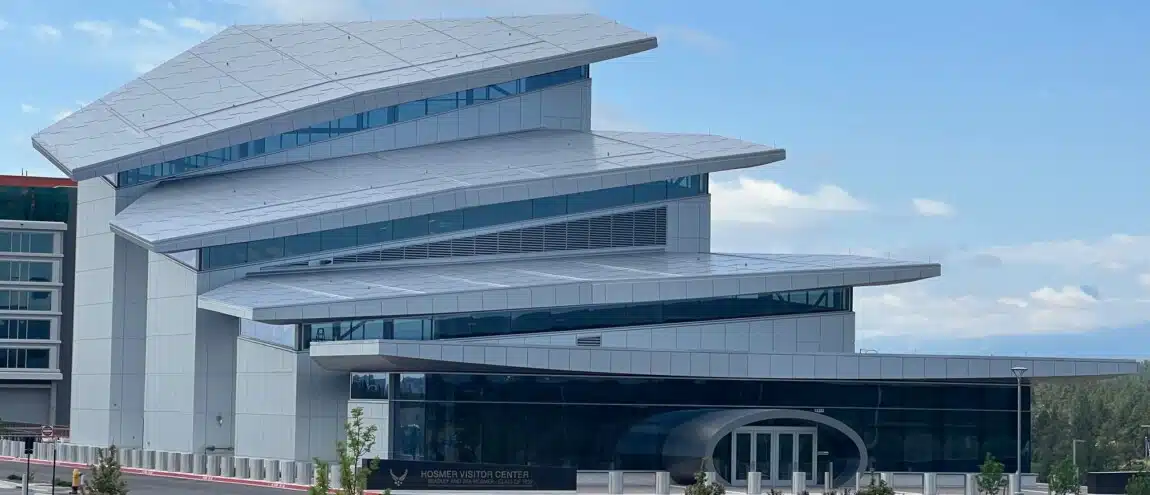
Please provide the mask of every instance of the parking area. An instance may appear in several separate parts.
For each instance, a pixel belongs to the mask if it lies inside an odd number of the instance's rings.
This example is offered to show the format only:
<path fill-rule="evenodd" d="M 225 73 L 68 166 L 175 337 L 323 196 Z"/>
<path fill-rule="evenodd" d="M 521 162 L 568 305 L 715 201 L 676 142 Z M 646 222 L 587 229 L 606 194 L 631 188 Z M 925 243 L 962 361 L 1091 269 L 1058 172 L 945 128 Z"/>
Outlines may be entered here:
<path fill-rule="evenodd" d="M 301 494 L 301 491 L 227 484 L 137 475 L 125 474 L 124 478 L 132 495 L 193 495 L 206 494 L 229 495 L 260 495 Z M 23 475 L 26 467 L 23 463 L 4 461 L 0 463 L 0 483 L 0 495 L 19 494 L 20 490 L 18 481 L 8 481 L 7 477 L 11 474 Z M 33 474 L 32 478 L 36 485 L 32 493 L 39 495 L 52 493 L 48 484 L 51 473 L 51 466 L 43 466 L 32 464 L 31 469 Z M 62 480 L 70 480 L 72 468 L 57 468 L 56 477 Z M 65 487 L 57 487 L 55 493 L 62 495 L 68 493 L 69 489 Z"/>

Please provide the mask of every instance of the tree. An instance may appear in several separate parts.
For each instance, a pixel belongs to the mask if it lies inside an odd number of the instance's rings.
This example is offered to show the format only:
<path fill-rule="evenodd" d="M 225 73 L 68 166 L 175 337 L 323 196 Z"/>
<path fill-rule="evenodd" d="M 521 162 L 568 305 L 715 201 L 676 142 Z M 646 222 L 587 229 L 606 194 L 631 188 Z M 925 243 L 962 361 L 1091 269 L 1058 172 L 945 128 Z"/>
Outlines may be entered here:
<path fill-rule="evenodd" d="M 1008 480 L 1004 474 L 1004 468 L 1003 464 L 995 459 L 993 455 L 987 453 L 984 463 L 980 466 L 980 472 L 977 476 L 977 483 L 979 492 L 988 495 L 997 495 L 1005 490 L 1008 484 Z"/>
<path fill-rule="evenodd" d="M 702 465 L 695 475 L 694 479 L 694 483 L 685 487 L 684 495 L 725 495 L 725 489 L 721 484 L 716 481 L 707 481 L 703 466 L 706 464 L 706 459 L 703 459 Z"/>
<path fill-rule="evenodd" d="M 870 474 L 870 480 L 868 485 L 859 489 L 858 495 L 895 495 L 894 489 L 883 480 L 875 472 L 871 471 Z"/>
<path fill-rule="evenodd" d="M 1150 474 L 1143 472 L 1139 472 L 1131 477 L 1128 482 L 1126 488 L 1126 495 L 1150 495 Z"/>
<path fill-rule="evenodd" d="M 104 449 L 97 449 L 97 463 L 90 466 L 91 474 L 85 484 L 85 492 L 95 495 L 127 495 L 129 491 L 126 483 L 121 476 L 121 466 L 118 460 L 118 451 L 114 445 Z"/>
<path fill-rule="evenodd" d="M 309 488 L 308 495 L 328 495 L 331 489 L 330 476 L 330 466 L 329 462 L 321 461 L 318 457 L 313 459 L 316 468 L 314 484 Z"/>
<path fill-rule="evenodd" d="M 1049 490 L 1052 495 L 1061 495 L 1076 494 L 1080 492 L 1081 488 L 1080 476 L 1077 469 L 1070 459 L 1063 459 L 1051 470 L 1049 478 Z"/>
<path fill-rule="evenodd" d="M 363 422 L 363 408 L 357 407 L 350 411 L 351 416 L 345 424 L 346 440 L 337 443 L 337 453 L 339 465 L 341 491 L 337 492 L 341 495 L 363 495 L 370 474 L 379 468 L 379 457 L 374 457 L 369 465 L 364 466 L 361 460 L 368 454 L 374 446 L 378 429 L 376 425 L 365 426 Z"/>

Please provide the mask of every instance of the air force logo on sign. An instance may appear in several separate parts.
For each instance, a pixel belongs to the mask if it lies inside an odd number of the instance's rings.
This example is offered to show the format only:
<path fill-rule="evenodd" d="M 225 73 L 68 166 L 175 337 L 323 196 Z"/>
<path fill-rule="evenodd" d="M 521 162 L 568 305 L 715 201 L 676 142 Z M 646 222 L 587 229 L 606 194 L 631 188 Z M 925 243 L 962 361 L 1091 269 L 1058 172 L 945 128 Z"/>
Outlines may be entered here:
<path fill-rule="evenodd" d="M 396 475 L 393 470 L 389 469 L 389 473 L 392 479 L 395 486 L 398 487 L 402 486 L 403 483 L 408 475 L 408 471 L 406 468 L 401 475 Z"/>

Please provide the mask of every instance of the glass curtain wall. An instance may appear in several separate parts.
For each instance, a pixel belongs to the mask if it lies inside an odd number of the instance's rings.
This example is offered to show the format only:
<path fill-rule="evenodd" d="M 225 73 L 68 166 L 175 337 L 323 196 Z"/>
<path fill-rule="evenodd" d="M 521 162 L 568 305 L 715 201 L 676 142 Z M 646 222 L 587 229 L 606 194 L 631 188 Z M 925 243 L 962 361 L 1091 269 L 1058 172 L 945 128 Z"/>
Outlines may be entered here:
<path fill-rule="evenodd" d="M 875 471 L 975 472 L 988 451 L 1013 471 L 1015 463 L 1015 389 L 1012 381 L 978 384 L 906 382 L 811 382 L 448 374 L 398 374 L 391 379 L 394 456 L 401 459 L 563 466 L 589 470 L 611 469 L 640 470 L 662 469 L 661 443 L 670 429 L 704 411 L 728 408 L 793 408 L 813 410 L 844 422 L 864 439 Z M 858 456 L 854 445 L 819 428 L 819 450 L 830 450 L 832 456 Z M 1024 387 L 1024 442 L 1029 442 L 1030 388 Z M 352 386 L 351 399 L 376 399 L 361 386 Z M 718 463 L 724 447 L 720 446 L 714 454 Z M 366 379 L 353 373 L 353 382 Z M 1023 458 L 1025 471 L 1030 459 Z"/>

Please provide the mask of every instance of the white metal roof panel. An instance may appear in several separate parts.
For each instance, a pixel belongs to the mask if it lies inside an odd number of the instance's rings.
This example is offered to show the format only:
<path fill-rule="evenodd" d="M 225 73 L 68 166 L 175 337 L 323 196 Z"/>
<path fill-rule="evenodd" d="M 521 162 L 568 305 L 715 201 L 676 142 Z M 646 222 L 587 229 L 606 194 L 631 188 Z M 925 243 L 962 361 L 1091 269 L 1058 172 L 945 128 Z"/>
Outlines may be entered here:
<path fill-rule="evenodd" d="M 440 295 L 490 291 L 495 298 L 506 292 L 538 287 L 566 286 L 576 293 L 587 292 L 573 299 L 557 302 L 554 296 L 539 306 L 624 302 L 611 299 L 603 288 L 610 284 L 659 283 L 675 282 L 681 286 L 660 288 L 659 299 L 681 299 L 841 286 L 900 283 L 936 276 L 940 273 L 939 265 L 846 255 L 681 253 L 656 252 L 606 255 L 589 255 L 542 259 L 441 264 L 369 269 L 325 269 L 308 272 L 255 276 L 229 283 L 199 296 L 200 307 L 257 320 L 283 320 L 276 309 L 291 308 L 303 315 L 311 314 L 306 309 L 324 306 L 321 317 L 353 317 L 358 306 L 367 316 L 432 312 L 417 302 L 408 304 L 409 298 L 421 299 L 429 303 Z M 747 278 L 734 285 L 733 294 L 716 293 L 710 279 L 728 277 Z M 383 309 L 380 300 L 402 301 L 402 309 Z M 502 307 L 484 309 L 511 309 L 508 296 L 504 294 Z M 342 303 L 348 314 L 329 308 Z M 681 284 L 702 280 L 689 289 Z M 356 302 L 377 301 L 360 307 Z M 529 304 L 533 299 L 529 294 L 524 300 Z M 848 280 L 846 272 L 855 273 Z"/>
<path fill-rule="evenodd" d="M 195 240 L 198 247 L 226 243 L 220 234 L 275 223 L 451 191 L 469 190 L 501 184 L 546 182 L 557 178 L 618 173 L 649 168 L 677 170 L 681 165 L 708 162 L 726 168 L 754 166 L 781 160 L 784 151 L 752 143 L 711 135 L 537 130 L 437 144 L 397 150 L 192 178 L 162 184 L 150 190 L 118 214 L 111 223 L 116 230 L 156 252 L 186 249 L 174 243 Z M 263 235 L 247 232 L 245 241 L 273 237 L 269 229 Z M 454 201 L 447 209 L 462 208 Z M 721 161 L 733 157 L 742 161 Z"/>
<path fill-rule="evenodd" d="M 654 37 L 593 14 L 515 17 L 444 20 L 379 21 L 232 26 L 33 136 L 34 145 L 74 179 L 85 179 L 126 169 L 122 159 L 208 135 L 337 99 L 488 70 L 568 56 L 583 57 L 572 63 L 581 65 L 655 47 Z M 617 49 L 633 45 L 635 49 L 622 52 Z"/>
<path fill-rule="evenodd" d="M 1019 365 L 1028 369 L 1026 380 L 1113 376 L 1138 373 L 1139 364 L 1137 360 L 1073 358 L 947 355 L 823 353 L 765 353 L 752 350 L 660 350 L 602 347 L 598 348 L 551 346 L 532 344 L 495 344 L 446 340 L 423 341 L 373 340 L 364 341 L 313 342 L 310 349 L 311 358 L 328 370 L 374 372 L 398 370 L 406 371 L 505 372 L 512 370 L 572 374 L 729 378 L 734 379 L 839 380 L 970 380 L 1014 378 L 1011 368 Z"/>

